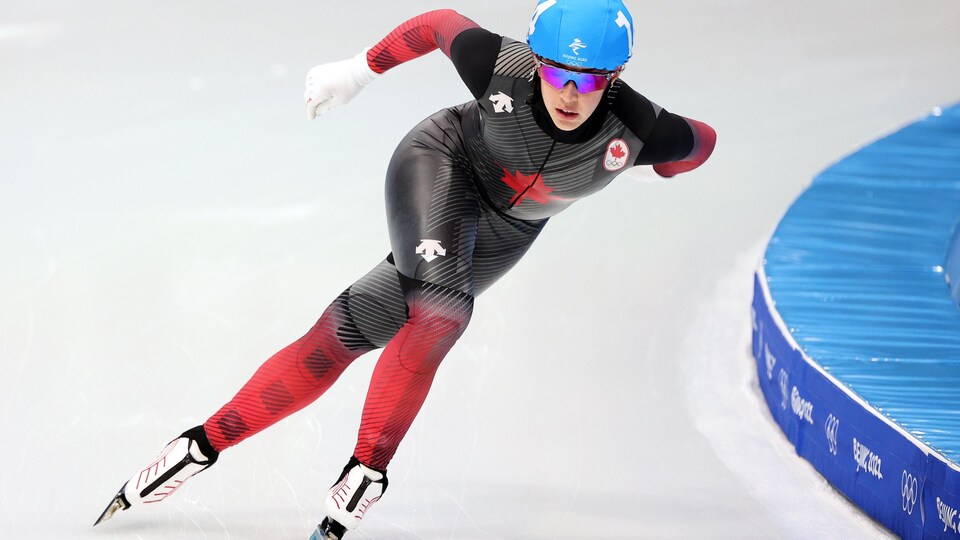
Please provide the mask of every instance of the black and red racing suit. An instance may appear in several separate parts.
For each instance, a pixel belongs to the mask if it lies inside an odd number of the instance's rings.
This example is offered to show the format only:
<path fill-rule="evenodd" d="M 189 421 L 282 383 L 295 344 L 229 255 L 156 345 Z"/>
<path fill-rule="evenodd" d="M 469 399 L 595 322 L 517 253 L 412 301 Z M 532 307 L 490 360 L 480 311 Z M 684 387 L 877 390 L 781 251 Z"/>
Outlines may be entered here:
<path fill-rule="evenodd" d="M 692 170 L 707 160 L 715 144 L 715 132 L 705 124 L 667 112 L 618 79 L 608 86 L 597 110 L 577 129 L 566 132 L 555 127 L 542 101 L 532 53 L 526 44 L 488 31 L 450 9 L 422 14 L 398 27 L 366 54 L 370 68 L 381 73 L 399 64 L 439 48 L 450 58 L 475 100 L 439 111 L 419 124 L 400 143 L 388 167 L 386 182 L 387 213 L 392 253 L 374 269 L 342 292 L 307 334 L 269 359 L 235 397 L 203 425 L 217 451 L 234 445 L 317 399 L 356 357 L 383 346 L 367 395 L 355 455 L 361 463 L 384 471 L 425 400 L 438 365 L 464 331 L 473 313 L 473 298 L 506 273 L 526 252 L 550 217 L 609 184 L 620 172 L 633 165 L 652 164 L 665 177 Z"/>

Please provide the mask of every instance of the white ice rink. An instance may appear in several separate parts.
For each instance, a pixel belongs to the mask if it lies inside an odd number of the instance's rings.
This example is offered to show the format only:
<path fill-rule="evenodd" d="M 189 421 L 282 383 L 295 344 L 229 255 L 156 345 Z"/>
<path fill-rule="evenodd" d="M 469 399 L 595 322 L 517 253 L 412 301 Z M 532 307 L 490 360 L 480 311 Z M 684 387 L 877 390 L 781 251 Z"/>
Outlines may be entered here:
<path fill-rule="evenodd" d="M 303 75 L 314 64 L 350 57 L 420 11 L 451 6 L 493 31 L 522 39 L 534 0 L 427 2 L 3 0 L 0 4 L 0 303 L 0 539 L 305 539 L 321 517 L 320 501 L 353 450 L 364 393 L 376 356 L 365 356 L 317 403 L 222 455 L 219 463 L 155 509 L 124 512 L 94 530 L 92 523 L 125 479 L 183 430 L 203 422 L 275 351 L 302 335 L 341 290 L 383 258 L 389 250 L 383 208 L 382 176 L 393 148 L 411 126 L 440 108 L 470 99 L 449 61 L 439 51 L 387 73 L 347 106 L 309 123 L 302 108 Z M 631 170 L 604 191 L 555 218 L 517 268 L 478 300 L 471 326 L 440 369 L 433 391 L 390 468 L 391 487 L 351 539 L 464 539 L 877 538 L 888 534 L 855 510 L 794 453 L 761 402 L 748 349 L 752 272 L 779 217 L 817 172 L 847 153 L 939 106 L 960 100 L 960 4 L 954 0 L 720 0 L 632 1 L 637 47 L 624 79 L 666 109 L 710 123 L 719 133 L 717 152 L 702 169 L 662 183 L 648 170 Z"/>

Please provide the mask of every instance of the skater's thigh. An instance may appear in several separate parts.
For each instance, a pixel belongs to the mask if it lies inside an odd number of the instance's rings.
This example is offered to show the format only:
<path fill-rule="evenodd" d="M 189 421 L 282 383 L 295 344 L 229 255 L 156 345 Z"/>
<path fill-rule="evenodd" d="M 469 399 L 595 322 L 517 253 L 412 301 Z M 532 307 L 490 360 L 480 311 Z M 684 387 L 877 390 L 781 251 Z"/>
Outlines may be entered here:
<path fill-rule="evenodd" d="M 414 280 L 438 285 L 472 295 L 474 291 L 472 263 L 479 213 L 479 198 L 472 180 L 464 170 L 459 159 L 442 150 L 410 144 L 397 149 L 388 171 L 386 194 L 387 218 L 393 255 L 398 270 L 404 275 Z"/>

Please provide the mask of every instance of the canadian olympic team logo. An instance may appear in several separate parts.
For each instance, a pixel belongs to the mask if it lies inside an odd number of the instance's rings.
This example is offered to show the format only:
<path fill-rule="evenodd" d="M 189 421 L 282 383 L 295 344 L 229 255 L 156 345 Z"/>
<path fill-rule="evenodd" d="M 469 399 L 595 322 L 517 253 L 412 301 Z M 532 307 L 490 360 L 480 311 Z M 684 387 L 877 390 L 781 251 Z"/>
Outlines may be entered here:
<path fill-rule="evenodd" d="M 608 145 L 604 159 L 604 168 L 609 171 L 615 171 L 623 168 L 627 164 L 630 152 L 626 142 L 619 138 L 611 141 Z"/>

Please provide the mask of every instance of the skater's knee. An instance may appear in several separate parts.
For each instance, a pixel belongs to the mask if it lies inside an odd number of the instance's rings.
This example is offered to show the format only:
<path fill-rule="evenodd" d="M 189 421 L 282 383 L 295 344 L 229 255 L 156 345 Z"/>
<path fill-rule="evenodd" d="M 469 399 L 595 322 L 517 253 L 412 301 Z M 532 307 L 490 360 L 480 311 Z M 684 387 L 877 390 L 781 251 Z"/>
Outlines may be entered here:
<path fill-rule="evenodd" d="M 300 340 L 297 352 L 302 358 L 303 367 L 315 379 L 323 379 L 331 372 L 339 372 L 356 358 L 376 347 L 359 329 L 350 310 L 348 289 L 339 295 L 331 304 L 307 334 Z"/>
<path fill-rule="evenodd" d="M 349 304 L 350 288 L 344 291 L 331 303 L 305 337 L 310 341 L 316 343 L 322 343 L 328 346 L 335 342 L 348 351 L 367 349 L 371 350 L 375 347 L 358 328 Z"/>
<path fill-rule="evenodd" d="M 445 306 L 439 309 L 433 305 L 412 307 L 409 323 L 415 327 L 414 333 L 426 338 L 434 348 L 449 349 L 464 334 L 472 316 L 472 299 L 467 303 L 457 307 Z"/>
<path fill-rule="evenodd" d="M 408 326 L 401 349 L 400 362 L 409 371 L 416 373 L 431 373 L 436 370 L 443 358 L 465 331 L 472 316 L 474 301 L 473 297 L 463 292 L 437 285 L 420 282 L 418 286 L 408 291 L 406 297 L 409 313 Z"/>
<path fill-rule="evenodd" d="M 405 293 L 409 314 L 409 321 L 423 331 L 436 335 L 444 335 L 456 340 L 463 334 L 472 317 L 474 302 L 473 296 L 458 290 L 426 282 L 416 282 L 415 286 L 408 289 Z"/>

